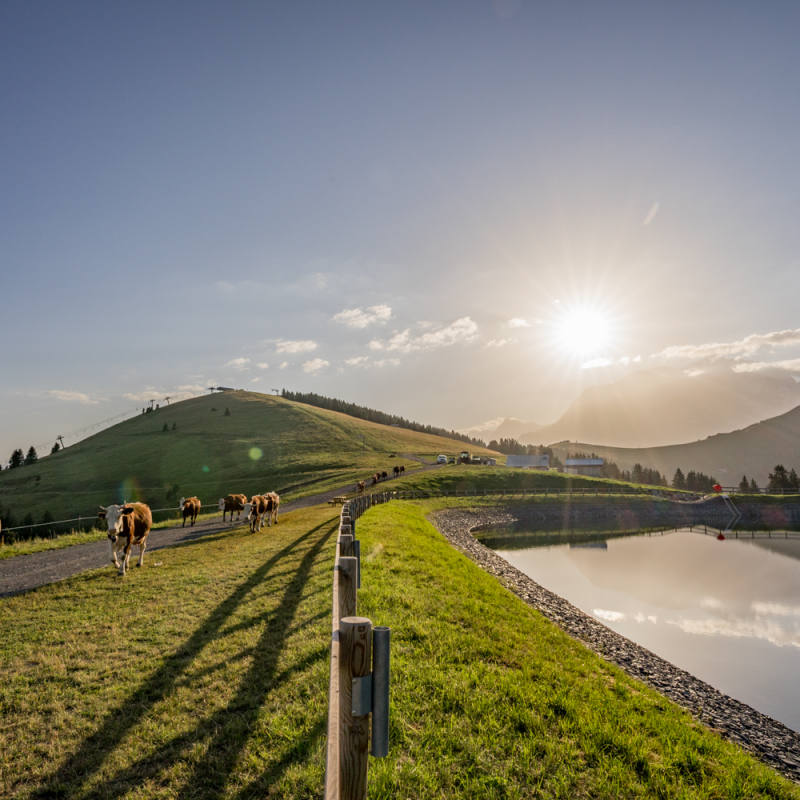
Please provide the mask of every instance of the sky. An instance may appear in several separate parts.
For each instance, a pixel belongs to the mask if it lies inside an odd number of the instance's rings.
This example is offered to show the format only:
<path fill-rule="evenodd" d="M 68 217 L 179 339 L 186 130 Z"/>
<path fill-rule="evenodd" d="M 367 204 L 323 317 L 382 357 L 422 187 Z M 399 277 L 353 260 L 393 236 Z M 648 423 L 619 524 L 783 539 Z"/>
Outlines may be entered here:
<path fill-rule="evenodd" d="M 800 377 L 799 254 L 800 7 L 794 3 L 468 2 L 53 2 L 7 0 L 0 13 L 0 462 L 16 447 L 49 447 L 61 433 L 69 445 L 99 423 L 138 411 L 150 399 L 187 396 L 217 385 L 256 390 L 314 391 L 448 428 L 468 429 L 507 415 L 542 424 L 556 420 L 586 385 L 618 379 L 632 370 L 722 356 L 741 360 L 741 369 L 776 368 Z"/>

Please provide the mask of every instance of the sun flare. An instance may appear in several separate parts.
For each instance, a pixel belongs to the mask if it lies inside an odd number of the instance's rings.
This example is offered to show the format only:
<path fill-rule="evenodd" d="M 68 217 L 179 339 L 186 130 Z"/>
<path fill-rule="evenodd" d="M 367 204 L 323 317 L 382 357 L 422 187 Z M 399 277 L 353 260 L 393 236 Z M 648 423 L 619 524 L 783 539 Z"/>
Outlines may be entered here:
<path fill-rule="evenodd" d="M 610 318 L 606 315 L 595 310 L 583 308 L 570 310 L 557 322 L 556 331 L 556 338 L 560 346 L 568 353 L 575 356 L 586 356 L 603 352 L 611 345 L 612 333 L 612 326 Z"/>

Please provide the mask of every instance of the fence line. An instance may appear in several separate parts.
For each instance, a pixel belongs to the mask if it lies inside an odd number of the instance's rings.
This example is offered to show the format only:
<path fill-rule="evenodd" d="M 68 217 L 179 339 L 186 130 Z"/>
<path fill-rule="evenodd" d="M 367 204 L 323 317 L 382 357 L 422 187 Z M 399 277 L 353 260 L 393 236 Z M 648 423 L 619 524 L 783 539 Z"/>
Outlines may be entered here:
<path fill-rule="evenodd" d="M 393 499 L 393 492 L 376 492 L 357 496 L 342 506 L 335 555 L 332 586 L 332 625 L 326 758 L 325 800 L 365 800 L 367 793 L 368 756 L 383 757 L 388 754 L 389 736 L 389 667 L 390 629 L 382 626 L 373 627 L 371 619 L 357 616 L 357 593 L 360 586 L 360 543 L 356 536 L 356 521 L 371 507 Z"/>
<path fill-rule="evenodd" d="M 75 522 L 88 522 L 97 519 L 97 515 L 88 515 L 64 520 L 54 520 L 46 522 L 26 524 L 17 526 L 10 528 L 3 528 L 1 533 L 9 533 L 14 531 L 25 530 L 42 527 L 48 527 Z M 151 509 L 151 514 L 167 512 L 181 513 L 180 507 L 171 507 L 162 509 Z M 204 508 L 218 508 L 218 504 L 214 503 L 211 504 L 201 505 L 201 510 Z"/>

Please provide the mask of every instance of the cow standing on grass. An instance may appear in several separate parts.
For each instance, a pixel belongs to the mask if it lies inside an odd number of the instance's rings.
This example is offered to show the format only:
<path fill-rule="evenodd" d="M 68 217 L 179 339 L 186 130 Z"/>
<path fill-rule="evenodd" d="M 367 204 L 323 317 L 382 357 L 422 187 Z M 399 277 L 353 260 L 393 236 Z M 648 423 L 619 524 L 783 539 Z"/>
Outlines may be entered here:
<path fill-rule="evenodd" d="M 201 501 L 196 497 L 191 497 L 189 498 L 181 498 L 179 507 L 181 512 L 183 513 L 183 526 L 184 528 L 187 516 L 191 518 L 191 526 L 194 526 L 196 520 L 201 508 Z"/>
<path fill-rule="evenodd" d="M 233 512 L 237 510 L 237 522 L 247 501 L 246 495 L 240 494 L 229 494 L 228 496 L 219 500 L 218 504 L 219 510 L 223 511 L 223 523 L 225 520 L 226 513 L 230 512 L 230 521 L 233 522 Z"/>
<path fill-rule="evenodd" d="M 128 568 L 132 546 L 137 545 L 139 549 L 138 567 L 142 566 L 147 537 L 152 525 L 152 515 L 149 507 L 143 503 L 131 503 L 122 505 L 113 505 L 106 508 L 101 507 L 98 516 L 107 522 L 111 553 L 111 561 L 119 570 L 119 575 L 125 575 Z M 117 556 L 117 552 L 124 549 L 124 555 L 120 564 Z"/>
<path fill-rule="evenodd" d="M 254 495 L 248 504 L 247 502 L 243 510 L 246 518 L 249 522 L 251 532 L 260 531 L 263 520 L 267 512 L 267 498 L 261 495 Z"/>
<path fill-rule="evenodd" d="M 365 481 L 360 481 L 357 486 L 359 494 L 363 494 L 365 492 L 366 486 Z"/>
<path fill-rule="evenodd" d="M 270 528 L 273 521 L 276 526 L 278 523 L 278 512 L 280 503 L 280 499 L 278 494 L 274 492 L 268 492 L 263 495 L 267 503 L 266 518 L 268 526 Z"/>

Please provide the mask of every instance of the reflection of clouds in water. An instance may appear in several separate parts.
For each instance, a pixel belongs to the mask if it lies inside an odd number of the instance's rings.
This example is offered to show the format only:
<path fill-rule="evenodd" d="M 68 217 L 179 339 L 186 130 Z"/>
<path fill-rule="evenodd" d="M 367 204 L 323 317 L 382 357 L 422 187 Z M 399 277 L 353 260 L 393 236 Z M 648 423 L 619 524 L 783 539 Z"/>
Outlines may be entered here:
<path fill-rule="evenodd" d="M 713 609 L 717 609 L 722 607 L 722 602 L 717 599 L 713 597 L 704 597 L 700 604 L 702 608 Z"/>
<path fill-rule="evenodd" d="M 648 621 L 652 623 L 657 623 L 657 617 L 653 615 L 649 615 L 645 616 L 640 610 L 633 618 L 637 622 L 642 623 L 640 622 Z"/>
<path fill-rule="evenodd" d="M 613 622 L 617 621 L 624 620 L 626 616 L 624 613 L 601 609 L 594 609 L 593 611 L 594 615 L 600 619 L 602 619 Z"/>
<path fill-rule="evenodd" d="M 766 602 L 754 601 L 750 606 L 757 616 L 767 615 L 768 616 L 800 616 L 800 606 L 788 606 L 783 604 Z"/>
<path fill-rule="evenodd" d="M 710 636 L 743 637 L 765 640 L 772 644 L 780 647 L 789 646 L 800 648 L 800 631 L 784 629 L 778 620 L 762 619 L 750 620 L 738 619 L 728 620 L 711 618 L 704 620 L 690 620 L 668 621 L 686 633 Z"/>

